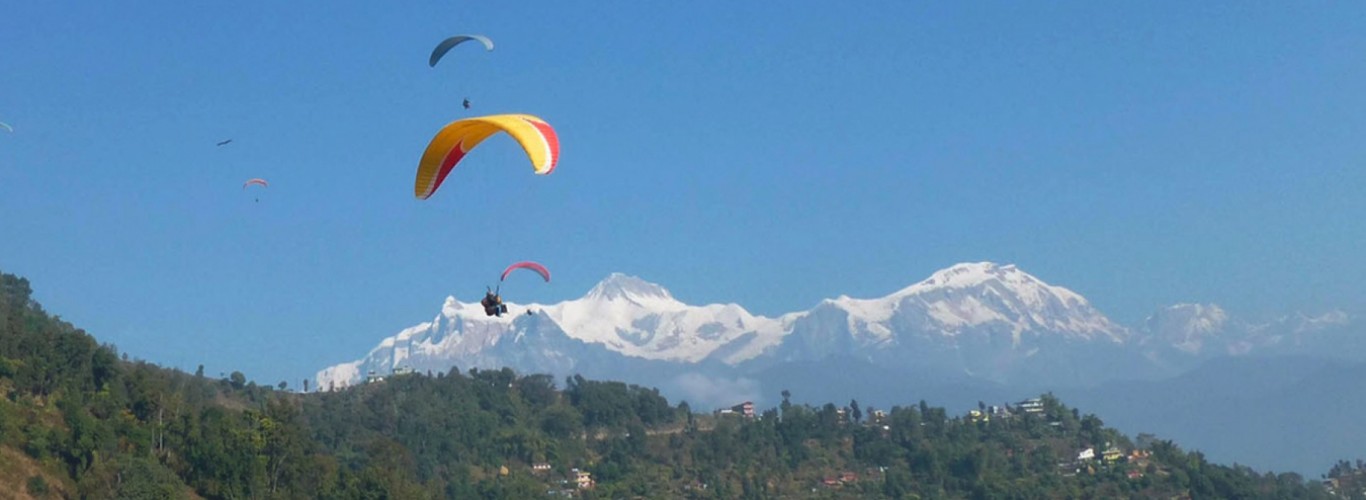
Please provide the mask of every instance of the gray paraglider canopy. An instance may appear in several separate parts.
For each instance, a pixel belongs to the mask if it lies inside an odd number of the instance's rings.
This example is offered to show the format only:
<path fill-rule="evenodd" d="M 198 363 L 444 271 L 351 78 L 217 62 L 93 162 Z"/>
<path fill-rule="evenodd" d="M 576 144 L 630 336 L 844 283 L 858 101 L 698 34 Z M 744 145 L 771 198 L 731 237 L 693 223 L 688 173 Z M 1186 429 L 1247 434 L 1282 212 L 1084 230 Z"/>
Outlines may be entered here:
<path fill-rule="evenodd" d="M 480 35 L 456 35 L 444 40 L 435 47 L 429 59 L 429 66 L 434 67 L 443 56 L 450 50 L 457 45 L 470 40 L 476 40 L 482 43 L 489 52 L 495 48 L 493 42 L 487 37 Z"/>

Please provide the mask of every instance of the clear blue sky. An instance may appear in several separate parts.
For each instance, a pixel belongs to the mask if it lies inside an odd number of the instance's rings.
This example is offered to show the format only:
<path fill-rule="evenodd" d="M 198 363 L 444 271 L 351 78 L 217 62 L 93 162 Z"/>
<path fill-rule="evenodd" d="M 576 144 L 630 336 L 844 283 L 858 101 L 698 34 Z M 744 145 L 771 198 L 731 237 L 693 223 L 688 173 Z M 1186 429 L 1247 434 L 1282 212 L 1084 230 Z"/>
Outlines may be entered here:
<path fill-rule="evenodd" d="M 550 286 L 519 277 L 509 300 L 546 302 L 575 298 L 613 270 L 659 282 L 689 303 L 736 302 L 768 316 L 808 308 L 824 297 L 884 295 L 958 261 L 1005 261 L 1084 294 L 1115 319 L 1132 324 L 1160 305 L 1181 301 L 1217 302 L 1243 315 L 1361 307 L 1366 298 L 1366 3 L 1223 2 L 676 2 L 136 2 L 44 2 L 0 0 L 0 119 L 16 129 L 0 135 L 0 269 L 30 278 L 46 307 L 141 359 L 217 373 L 239 369 L 258 381 L 298 380 L 319 368 L 361 356 L 382 337 L 434 316 L 448 294 L 471 302 L 512 260 L 537 259 L 556 272 Z M 556 174 L 537 178 L 511 140 L 496 137 L 474 151 L 432 200 L 416 201 L 411 190 L 417 159 L 437 127 L 468 114 L 458 104 L 467 95 L 479 113 L 528 112 L 556 126 L 564 148 Z M 454 33 L 486 33 L 498 48 L 457 47 L 435 70 L 425 63 L 434 43 Z M 239 188 L 248 177 L 267 177 L 272 185 L 257 195 Z"/>

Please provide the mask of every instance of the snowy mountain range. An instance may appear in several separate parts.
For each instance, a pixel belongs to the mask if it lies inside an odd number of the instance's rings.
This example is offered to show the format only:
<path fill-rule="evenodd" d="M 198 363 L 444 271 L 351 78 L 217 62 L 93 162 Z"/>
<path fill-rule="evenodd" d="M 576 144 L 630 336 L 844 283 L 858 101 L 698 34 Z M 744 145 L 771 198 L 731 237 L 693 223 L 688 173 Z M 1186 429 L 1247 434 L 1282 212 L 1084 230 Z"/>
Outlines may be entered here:
<path fill-rule="evenodd" d="M 1136 346 L 1149 360 L 1162 365 L 1170 371 L 1185 371 L 1207 359 L 1228 356 L 1269 355 L 1309 355 L 1346 360 L 1366 361 L 1366 337 L 1354 334 L 1352 318 L 1342 311 L 1331 311 L 1317 316 L 1298 313 L 1262 322 L 1254 322 L 1232 316 L 1217 305 L 1184 303 L 1169 306 L 1156 311 L 1145 320 Z"/>
<path fill-rule="evenodd" d="M 885 297 L 866 299 L 842 297 L 824 300 L 811 309 L 773 318 L 755 315 L 736 304 L 689 305 L 677 300 L 664 287 L 624 274 L 611 274 L 580 298 L 553 304 L 509 304 L 510 316 L 486 317 L 479 305 L 448 297 L 435 317 L 383 340 L 362 359 L 325 368 L 315 375 L 320 388 L 345 387 L 399 369 L 446 372 L 453 367 L 488 369 L 503 368 L 565 376 L 575 373 L 657 386 L 676 397 L 725 399 L 768 390 L 760 381 L 802 365 L 799 375 L 866 369 L 879 371 L 881 378 L 964 380 L 987 384 L 1035 387 L 1095 385 L 1112 379 L 1148 379 L 1173 375 L 1211 356 L 1243 356 L 1266 352 L 1342 351 L 1336 332 L 1349 330 L 1353 319 L 1340 312 L 1317 316 L 1296 315 L 1261 324 L 1233 318 L 1216 305 L 1182 304 L 1160 309 L 1135 330 L 1116 324 L 1074 291 L 1047 283 L 1014 266 L 981 262 L 957 264 Z M 1346 350 L 1366 356 L 1366 342 Z M 711 390 L 728 384 L 738 390 Z"/>

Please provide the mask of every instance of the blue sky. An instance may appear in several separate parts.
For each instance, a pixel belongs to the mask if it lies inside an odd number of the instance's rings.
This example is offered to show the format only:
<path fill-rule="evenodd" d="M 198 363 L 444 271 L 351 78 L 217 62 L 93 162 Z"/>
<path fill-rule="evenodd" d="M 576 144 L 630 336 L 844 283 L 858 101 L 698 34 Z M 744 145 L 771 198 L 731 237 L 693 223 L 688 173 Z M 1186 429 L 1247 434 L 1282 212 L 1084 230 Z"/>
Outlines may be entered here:
<path fill-rule="evenodd" d="M 387 334 L 434 316 L 446 294 L 473 301 L 510 261 L 536 259 L 555 271 L 554 284 L 514 281 L 509 300 L 550 302 L 577 297 L 610 272 L 621 271 L 661 283 L 689 303 L 737 302 L 762 315 L 801 310 L 835 295 L 881 296 L 960 261 L 1005 261 L 1083 294 L 1114 319 L 1132 324 L 1160 305 L 1183 301 L 1216 302 L 1239 314 L 1262 315 L 1366 306 L 1366 221 L 1366 5 L 1358 3 L 1214 2 L 947 2 L 535 2 L 230 2 L 26 2 L 0 0 L 0 119 L 16 129 L 0 135 L 0 269 L 30 278 L 46 307 L 141 359 L 215 373 L 240 369 L 259 381 L 297 380 L 326 365 L 359 357 Z M 470 155 L 432 200 L 412 199 L 413 171 L 426 143 L 443 123 L 472 114 L 458 106 L 467 95 L 478 113 L 526 112 L 543 117 L 559 131 L 563 158 L 552 177 L 534 176 L 519 149 L 506 137 L 493 138 Z M 432 45 L 454 33 L 486 33 L 498 48 L 456 47 L 436 69 L 425 64 Z M 246 193 L 239 186 L 251 176 L 270 179 L 269 189 Z"/>

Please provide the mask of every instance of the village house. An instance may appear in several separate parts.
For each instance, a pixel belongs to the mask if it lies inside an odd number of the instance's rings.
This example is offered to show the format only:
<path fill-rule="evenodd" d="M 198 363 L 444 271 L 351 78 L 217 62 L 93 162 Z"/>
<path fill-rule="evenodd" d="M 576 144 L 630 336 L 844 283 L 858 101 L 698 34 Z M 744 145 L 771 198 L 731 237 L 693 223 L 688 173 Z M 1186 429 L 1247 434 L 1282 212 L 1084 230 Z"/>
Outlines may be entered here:
<path fill-rule="evenodd" d="M 1124 457 L 1124 453 L 1119 449 L 1115 447 L 1111 447 L 1102 452 L 1102 458 L 1105 462 L 1110 463 L 1116 462 Z"/>
<path fill-rule="evenodd" d="M 881 410 L 872 410 L 870 413 L 870 420 L 872 424 L 877 425 L 881 425 L 885 423 L 887 419 L 887 415 L 885 411 Z"/>
<path fill-rule="evenodd" d="M 591 489 L 594 485 L 593 481 L 589 472 L 575 468 L 570 471 L 574 474 L 576 487 L 582 490 L 587 489 Z"/>
<path fill-rule="evenodd" d="M 970 420 L 975 423 L 988 422 L 990 419 L 989 415 L 982 412 L 978 410 L 970 410 L 969 415 Z"/>
<path fill-rule="evenodd" d="M 714 415 L 718 417 L 727 416 L 736 416 L 751 419 L 755 418 L 754 405 L 751 401 L 747 401 L 730 407 L 718 409 L 714 411 Z"/>
<path fill-rule="evenodd" d="M 539 462 L 532 465 L 532 469 L 534 473 L 545 473 L 551 470 L 551 464 L 543 462 Z"/>
<path fill-rule="evenodd" d="M 1017 403 L 1017 405 L 1021 411 L 1027 414 L 1041 414 L 1044 412 L 1044 408 L 1041 398 L 1034 398 Z"/>
<path fill-rule="evenodd" d="M 734 412 L 739 414 L 747 418 L 755 418 L 754 405 L 751 401 L 746 401 L 729 408 Z"/>
<path fill-rule="evenodd" d="M 1093 460 L 1095 459 L 1095 453 L 1093 448 L 1088 447 L 1078 453 L 1077 458 L 1078 461 Z"/>

